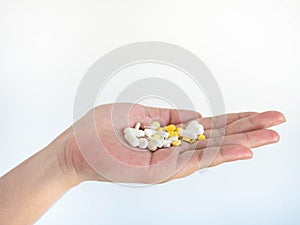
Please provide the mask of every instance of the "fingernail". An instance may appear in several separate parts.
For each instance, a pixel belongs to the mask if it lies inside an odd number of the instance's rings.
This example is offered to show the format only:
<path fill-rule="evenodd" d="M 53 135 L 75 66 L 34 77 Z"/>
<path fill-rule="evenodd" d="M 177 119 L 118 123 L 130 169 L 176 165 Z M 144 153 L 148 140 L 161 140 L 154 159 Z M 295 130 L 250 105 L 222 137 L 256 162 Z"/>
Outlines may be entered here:
<path fill-rule="evenodd" d="M 282 123 L 286 122 L 286 121 L 285 117 L 283 117 L 273 123 L 272 124 L 273 126 L 278 125 Z"/>
<path fill-rule="evenodd" d="M 252 154 L 250 155 L 246 155 L 241 159 L 245 160 L 250 159 L 254 156 Z"/>
<path fill-rule="evenodd" d="M 239 159 L 242 160 L 251 159 L 253 157 L 253 153 L 251 152 L 248 153 L 240 156 Z"/>

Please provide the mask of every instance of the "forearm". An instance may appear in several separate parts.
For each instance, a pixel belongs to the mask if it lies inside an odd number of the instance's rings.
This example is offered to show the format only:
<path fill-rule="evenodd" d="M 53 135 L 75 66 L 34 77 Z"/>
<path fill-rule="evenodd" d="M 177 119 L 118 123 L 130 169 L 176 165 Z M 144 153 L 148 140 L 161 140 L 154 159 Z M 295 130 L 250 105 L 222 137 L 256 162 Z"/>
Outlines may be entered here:
<path fill-rule="evenodd" d="M 73 187 L 80 183 L 80 182 L 75 173 L 64 164 L 63 157 L 63 145 L 50 145 L 39 152 L 0 178 L 0 224 L 19 225 L 26 225 L 33 224 L 42 214 L 46 212 L 49 207 L 66 192 Z"/>

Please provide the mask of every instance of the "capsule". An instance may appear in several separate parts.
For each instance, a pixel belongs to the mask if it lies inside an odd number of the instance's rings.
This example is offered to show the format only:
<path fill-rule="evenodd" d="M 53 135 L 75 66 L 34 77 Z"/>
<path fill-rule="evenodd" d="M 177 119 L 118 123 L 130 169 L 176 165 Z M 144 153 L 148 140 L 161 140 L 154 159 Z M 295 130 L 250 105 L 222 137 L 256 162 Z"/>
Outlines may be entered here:
<path fill-rule="evenodd" d="M 139 130 L 134 128 L 128 128 L 130 127 L 124 129 L 124 131 L 125 135 L 127 133 L 131 133 L 137 137 L 143 137 L 145 136 L 145 132 L 143 130 Z"/>
<path fill-rule="evenodd" d="M 141 123 L 140 122 L 136 123 L 135 128 L 135 129 L 139 130 L 141 126 Z"/>
<path fill-rule="evenodd" d="M 129 144 L 133 147 L 135 147 L 139 146 L 140 142 L 138 138 L 131 132 L 126 132 L 128 133 L 125 133 L 124 137 Z"/>

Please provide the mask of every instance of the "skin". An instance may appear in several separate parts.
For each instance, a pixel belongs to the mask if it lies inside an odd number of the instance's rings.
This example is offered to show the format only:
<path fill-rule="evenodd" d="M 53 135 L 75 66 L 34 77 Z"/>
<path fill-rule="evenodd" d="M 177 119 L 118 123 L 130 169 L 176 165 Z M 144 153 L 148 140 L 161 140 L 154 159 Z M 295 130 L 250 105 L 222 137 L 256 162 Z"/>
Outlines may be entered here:
<path fill-rule="evenodd" d="M 285 117 L 280 112 L 270 111 L 261 113 L 251 112 L 236 113 L 210 118 L 202 118 L 199 113 L 185 110 L 164 109 L 128 104 L 111 104 L 99 106 L 88 113 L 46 147 L 0 178 L 0 224 L 21 225 L 31 225 L 52 206 L 64 193 L 83 182 L 88 181 L 139 183 L 161 183 L 176 179 L 185 177 L 202 168 L 216 166 L 226 162 L 249 159 L 253 156 L 251 149 L 257 147 L 277 142 L 279 141 L 279 134 L 268 128 L 285 122 Z M 204 125 L 207 139 L 193 144 L 184 144 L 179 147 L 164 148 L 154 152 L 130 148 L 121 138 L 123 129 L 128 126 L 133 127 L 137 122 L 141 122 L 143 127 L 149 125 L 154 119 L 166 124 L 184 124 L 192 120 L 197 120 Z M 101 140 L 101 145 L 95 140 Z"/>

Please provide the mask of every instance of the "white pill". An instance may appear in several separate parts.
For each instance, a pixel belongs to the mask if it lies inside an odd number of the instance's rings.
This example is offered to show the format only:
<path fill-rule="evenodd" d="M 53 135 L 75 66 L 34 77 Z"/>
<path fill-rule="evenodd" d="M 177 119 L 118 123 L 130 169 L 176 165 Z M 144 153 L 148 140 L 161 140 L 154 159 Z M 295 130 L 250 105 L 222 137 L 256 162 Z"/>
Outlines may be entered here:
<path fill-rule="evenodd" d="M 188 130 L 195 129 L 193 128 L 198 127 L 199 124 L 198 121 L 194 120 L 192 121 L 187 125 L 185 129 Z"/>
<path fill-rule="evenodd" d="M 163 137 L 164 138 L 168 138 L 169 134 L 168 132 L 162 131 L 158 131 L 154 134 L 157 134 Z"/>
<path fill-rule="evenodd" d="M 171 147 L 171 143 L 168 143 L 163 145 L 165 146 L 163 147 L 167 148 Z"/>
<path fill-rule="evenodd" d="M 140 148 L 144 149 L 148 147 L 148 140 L 146 138 L 143 138 L 139 139 L 139 148 Z"/>
<path fill-rule="evenodd" d="M 153 135 L 158 131 L 151 129 L 146 129 L 144 130 L 145 136 L 146 136 L 150 138 L 153 136 L 151 135 Z"/>
<path fill-rule="evenodd" d="M 197 134 L 198 135 L 199 135 L 204 133 L 204 129 L 203 125 L 197 122 L 198 121 L 193 121 L 191 122 L 190 122 L 188 126 L 187 125 L 186 130 L 188 130 L 193 132 Z"/>
<path fill-rule="evenodd" d="M 172 141 L 170 140 L 164 140 L 164 144 L 162 145 L 166 148 L 169 148 L 171 145 Z"/>
<path fill-rule="evenodd" d="M 160 129 L 160 123 L 156 121 L 154 122 L 150 125 L 151 130 L 152 129 L 153 129 L 157 130 L 159 127 Z"/>
<path fill-rule="evenodd" d="M 191 139 L 196 140 L 197 138 L 197 134 L 192 130 L 179 130 L 178 133 L 183 137 L 187 137 Z"/>
<path fill-rule="evenodd" d="M 158 148 L 162 148 L 164 145 L 164 139 L 157 139 L 158 141 L 157 142 L 157 146 Z"/>
<path fill-rule="evenodd" d="M 154 143 L 150 141 L 148 144 L 148 149 L 151 151 L 156 151 L 157 149 L 157 145 Z"/>
<path fill-rule="evenodd" d="M 133 147 L 135 147 L 139 146 L 140 141 L 139 140 L 133 133 L 129 132 L 126 132 L 128 133 L 125 133 L 124 137 L 127 142 Z"/>
<path fill-rule="evenodd" d="M 135 129 L 139 130 L 141 126 L 141 123 L 140 122 L 136 123 L 135 128 Z"/>
<path fill-rule="evenodd" d="M 194 131 L 197 135 L 204 134 L 204 129 L 203 125 L 199 124 L 197 128 L 193 129 Z"/>
<path fill-rule="evenodd" d="M 163 139 L 155 138 L 154 138 L 150 140 L 148 144 L 148 149 L 152 151 L 158 150 L 156 149 L 163 146 Z"/>
<path fill-rule="evenodd" d="M 124 131 L 125 135 L 127 133 L 131 133 L 137 137 L 143 137 L 145 136 L 145 132 L 143 130 L 139 130 L 134 128 L 127 127 L 129 128 L 125 128 Z"/>
<path fill-rule="evenodd" d="M 204 127 L 203 126 L 199 124 L 200 125 L 191 129 L 188 130 L 190 131 L 197 134 L 198 135 L 205 133 L 204 132 Z"/>
<path fill-rule="evenodd" d="M 173 136 L 167 139 L 167 140 L 171 142 L 179 140 L 178 139 L 178 137 L 177 136 Z"/>

